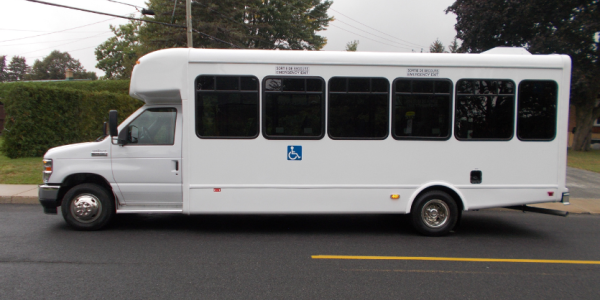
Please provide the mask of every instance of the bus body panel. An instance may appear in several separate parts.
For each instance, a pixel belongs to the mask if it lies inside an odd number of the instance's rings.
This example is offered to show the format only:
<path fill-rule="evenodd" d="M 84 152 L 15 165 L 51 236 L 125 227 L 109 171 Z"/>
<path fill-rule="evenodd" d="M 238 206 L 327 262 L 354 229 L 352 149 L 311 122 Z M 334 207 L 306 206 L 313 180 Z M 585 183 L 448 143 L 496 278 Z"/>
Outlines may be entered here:
<path fill-rule="evenodd" d="M 570 81 L 570 58 L 560 55 L 425 54 L 342 52 L 206 50 L 171 49 L 156 52 L 141 58 L 132 75 L 131 95 L 152 104 L 181 103 L 183 116 L 182 167 L 184 213 L 346 213 L 375 212 L 408 213 L 412 203 L 422 190 L 434 186 L 443 186 L 452 190 L 459 196 L 465 210 L 544 202 L 560 201 L 562 192 L 566 192 L 566 138 Z M 277 66 L 307 66 L 308 73 L 301 76 L 322 78 L 326 84 L 333 77 L 375 77 L 388 79 L 391 91 L 395 78 L 422 79 L 410 72 L 416 68 L 436 69 L 438 75 L 432 78 L 450 80 L 454 88 L 460 79 L 483 79 L 512 80 L 515 84 L 515 115 L 513 129 L 516 133 L 517 95 L 518 86 L 522 80 L 548 80 L 556 82 L 558 87 L 557 127 L 556 136 L 552 141 L 522 141 L 516 136 L 504 141 L 459 141 L 454 135 L 454 115 L 455 89 L 452 93 L 451 135 L 448 140 L 396 140 L 390 135 L 382 140 L 334 140 L 326 134 L 321 140 L 267 140 L 262 134 L 262 125 L 258 137 L 250 139 L 207 139 L 198 137 L 196 130 L 196 100 L 195 79 L 202 75 L 254 76 L 261 82 L 260 100 L 263 94 L 262 83 L 267 76 L 292 77 L 294 75 L 276 75 Z M 302 161 L 287 160 L 288 146 L 302 146 Z M 471 171 L 482 171 L 482 183 L 474 184 L 470 180 Z M 391 199 L 391 194 L 399 194 L 400 200 Z M 390 113 L 392 106 L 393 92 L 389 97 Z M 178 88 L 180 97 L 173 96 Z M 262 106 L 259 115 L 262 120 Z"/>

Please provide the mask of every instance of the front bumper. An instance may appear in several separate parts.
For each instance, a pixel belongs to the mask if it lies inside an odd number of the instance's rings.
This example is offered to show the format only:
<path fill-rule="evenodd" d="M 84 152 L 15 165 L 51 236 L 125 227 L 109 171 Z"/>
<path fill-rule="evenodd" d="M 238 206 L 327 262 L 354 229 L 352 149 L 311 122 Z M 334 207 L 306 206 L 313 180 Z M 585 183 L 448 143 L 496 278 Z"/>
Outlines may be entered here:
<path fill-rule="evenodd" d="M 38 192 L 39 200 L 44 209 L 44 213 L 49 214 L 57 214 L 57 208 L 59 205 L 58 193 L 59 193 L 60 186 L 56 185 L 44 185 L 38 185 Z"/>

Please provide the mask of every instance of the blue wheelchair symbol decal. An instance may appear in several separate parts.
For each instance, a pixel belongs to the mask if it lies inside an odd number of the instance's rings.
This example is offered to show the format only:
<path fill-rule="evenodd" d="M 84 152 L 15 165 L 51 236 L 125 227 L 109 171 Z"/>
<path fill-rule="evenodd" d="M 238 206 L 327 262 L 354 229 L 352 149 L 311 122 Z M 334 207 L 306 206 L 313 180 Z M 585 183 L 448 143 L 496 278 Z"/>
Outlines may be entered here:
<path fill-rule="evenodd" d="M 302 160 L 302 146 L 296 145 L 292 146 L 288 146 L 287 149 L 287 160 Z"/>

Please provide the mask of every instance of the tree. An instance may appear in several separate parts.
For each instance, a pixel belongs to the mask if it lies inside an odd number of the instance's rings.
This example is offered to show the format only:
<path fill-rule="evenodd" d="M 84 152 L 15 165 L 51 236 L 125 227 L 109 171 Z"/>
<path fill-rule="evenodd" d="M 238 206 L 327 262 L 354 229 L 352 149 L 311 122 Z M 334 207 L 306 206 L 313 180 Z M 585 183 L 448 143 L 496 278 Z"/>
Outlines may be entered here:
<path fill-rule="evenodd" d="M 97 79 L 95 72 L 88 72 L 84 69 L 79 60 L 72 58 L 68 52 L 61 52 L 57 50 L 54 50 L 41 61 L 37 59 L 34 63 L 31 72 L 31 79 L 36 80 L 48 80 L 65 79 L 65 75 L 66 69 L 72 69 L 74 79 Z"/>
<path fill-rule="evenodd" d="M 458 44 L 456 36 L 453 41 L 452 41 L 448 47 L 448 49 L 450 52 L 451 53 L 458 53 L 462 52 L 459 45 Z"/>
<path fill-rule="evenodd" d="M 346 44 L 346 51 L 350 51 L 353 52 L 357 51 L 358 43 L 359 45 L 359 40 L 353 40 L 355 41 L 351 41 Z"/>
<path fill-rule="evenodd" d="M 327 11 L 333 2 L 326 0 L 207 0 L 192 2 L 193 42 L 195 48 L 234 48 L 320 50 L 328 41 L 315 33 L 325 29 L 333 18 L 328 16 Z M 98 67 L 112 76 L 130 77 L 130 71 L 138 57 L 155 50 L 176 47 L 187 47 L 186 29 L 150 23 L 137 24 L 132 21 L 128 27 L 121 26 L 113 31 L 116 36 L 108 40 L 96 49 Z M 154 21 L 169 23 L 181 26 L 185 26 L 185 4 L 181 1 L 176 1 L 175 6 L 173 0 L 149 0 L 148 7 L 156 13 Z"/>
<path fill-rule="evenodd" d="M 430 46 L 430 53 L 446 53 L 445 48 L 442 43 L 439 39 L 436 39 Z"/>
<path fill-rule="evenodd" d="M 96 48 L 95 53 L 98 62 L 96 68 L 103 70 L 105 73 L 104 79 L 125 79 L 130 77 L 134 65 L 137 59 L 140 55 L 140 51 L 138 33 L 141 22 L 137 21 L 116 27 L 110 25 L 110 29 L 115 35 Z"/>
<path fill-rule="evenodd" d="M 0 82 L 4 82 L 8 80 L 8 75 L 6 67 L 6 56 L 0 56 Z"/>
<path fill-rule="evenodd" d="M 572 72 L 570 100 L 575 107 L 577 128 L 575 134 L 572 149 L 579 151 L 590 150 L 591 132 L 594 120 L 600 117 L 600 107 L 597 98 L 600 92 L 600 47 L 597 35 L 600 29 L 598 0 L 533 0 L 527 1 L 505 0 L 457 0 L 453 5 L 447 8 L 446 13 L 452 12 L 457 15 L 457 23 L 455 27 L 458 39 L 463 41 L 461 48 L 466 52 L 477 53 L 499 46 L 511 46 L 524 47 L 534 54 L 568 54 L 572 60 Z"/>
<path fill-rule="evenodd" d="M 7 70 L 8 81 L 19 81 L 27 79 L 31 69 L 27 64 L 25 57 L 13 56 Z"/>

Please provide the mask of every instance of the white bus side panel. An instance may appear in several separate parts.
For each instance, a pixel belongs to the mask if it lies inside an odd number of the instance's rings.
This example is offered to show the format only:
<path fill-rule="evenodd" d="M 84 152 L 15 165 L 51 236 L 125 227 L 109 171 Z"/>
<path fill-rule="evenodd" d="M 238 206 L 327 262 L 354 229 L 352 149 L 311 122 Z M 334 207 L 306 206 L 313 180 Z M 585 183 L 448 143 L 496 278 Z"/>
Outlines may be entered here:
<path fill-rule="evenodd" d="M 404 212 L 411 190 L 387 189 L 298 189 L 266 188 L 222 188 L 220 192 L 216 192 L 211 188 L 191 189 L 191 197 L 196 200 L 191 203 L 192 211 L 207 213 L 393 213 Z M 400 194 L 400 200 L 391 199 L 390 194 Z"/>
<path fill-rule="evenodd" d="M 261 135 L 254 139 L 202 139 L 195 135 L 195 91 L 190 91 L 190 101 L 185 108 L 187 143 L 184 160 L 184 193 L 184 211 L 195 213 L 212 212 L 384 212 L 388 210 L 405 213 L 416 190 L 432 181 L 445 182 L 463 192 L 465 207 L 471 209 L 541 202 L 558 201 L 564 188 L 563 168 L 556 166 L 566 164 L 563 147 L 566 133 L 565 99 L 560 99 L 557 138 L 548 142 L 522 142 L 515 136 L 509 141 L 459 141 L 452 135 L 448 141 L 419 141 L 395 140 L 390 136 L 383 140 L 332 140 L 326 135 L 322 140 L 267 140 Z M 517 86 L 522 79 L 555 80 L 558 84 L 563 98 L 563 69 L 463 68 L 440 68 L 439 78 L 450 79 L 455 87 L 459 79 L 512 79 Z M 387 77 L 391 86 L 394 79 L 405 77 L 408 68 L 396 67 L 341 66 L 310 65 L 310 76 L 319 76 L 327 82 L 332 76 Z M 197 75 L 255 75 L 262 82 L 264 76 L 274 76 L 275 64 L 189 64 L 189 86 L 193 86 Z M 289 145 L 303 146 L 303 161 L 288 161 L 286 156 Z M 266 185 L 321 185 L 319 189 L 280 189 L 259 188 Z M 470 173 L 473 169 L 483 171 L 482 184 L 470 184 Z M 354 185 L 363 189 L 335 190 L 336 185 Z M 377 187 L 382 186 L 411 186 L 401 191 Z M 390 200 L 391 193 L 401 194 L 401 200 Z M 222 188 L 221 193 L 213 192 L 212 188 Z M 256 185 L 251 189 L 243 189 L 244 185 Z M 551 197 L 547 191 L 557 191 Z M 515 127 L 517 104 L 515 101 Z"/>

